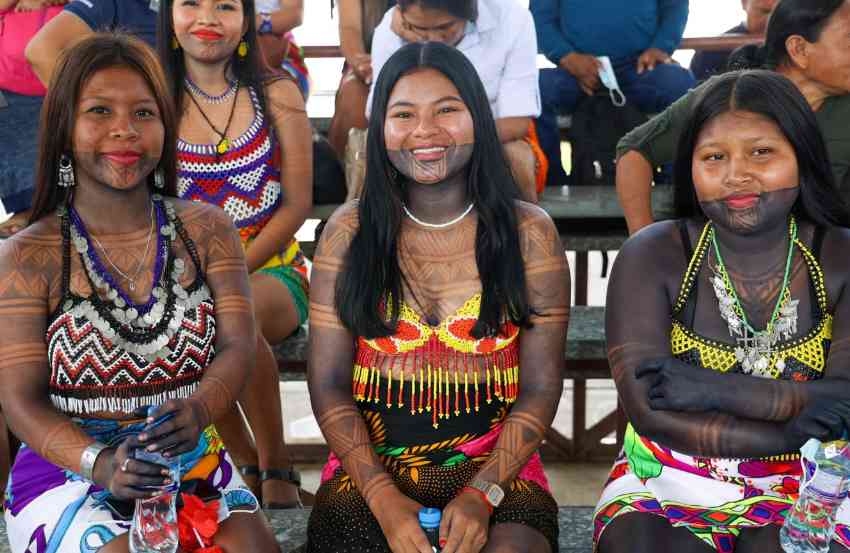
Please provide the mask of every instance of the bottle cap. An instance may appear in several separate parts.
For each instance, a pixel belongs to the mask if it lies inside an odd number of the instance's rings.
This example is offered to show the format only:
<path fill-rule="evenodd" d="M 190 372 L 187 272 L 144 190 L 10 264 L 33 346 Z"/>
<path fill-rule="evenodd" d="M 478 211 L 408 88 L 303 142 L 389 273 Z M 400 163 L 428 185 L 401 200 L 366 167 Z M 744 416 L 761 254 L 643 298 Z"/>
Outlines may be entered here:
<path fill-rule="evenodd" d="M 441 520 L 441 510 L 439 509 L 426 507 L 421 509 L 418 515 L 419 521 L 421 526 L 429 528 L 434 528 L 439 527 Z"/>

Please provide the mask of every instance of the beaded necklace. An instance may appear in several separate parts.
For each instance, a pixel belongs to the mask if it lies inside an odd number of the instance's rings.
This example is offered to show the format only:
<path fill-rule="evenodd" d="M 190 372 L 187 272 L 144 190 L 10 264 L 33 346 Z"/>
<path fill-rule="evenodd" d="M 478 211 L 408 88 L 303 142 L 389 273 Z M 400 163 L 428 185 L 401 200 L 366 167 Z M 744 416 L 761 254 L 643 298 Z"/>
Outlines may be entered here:
<path fill-rule="evenodd" d="M 145 303 L 136 303 L 119 288 L 111 274 L 104 268 L 98 257 L 82 220 L 72 206 L 60 206 L 58 211 L 63 231 L 79 254 L 92 290 L 99 291 L 106 299 L 99 298 L 96 292 L 91 298 L 79 301 L 69 298 L 63 304 L 63 310 L 77 317 L 86 317 L 106 337 L 127 351 L 141 356 L 151 361 L 158 357 L 167 358 L 171 352 L 167 346 L 183 322 L 185 313 L 211 297 L 206 285 L 192 286 L 188 292 L 179 282 L 186 269 L 184 260 L 170 254 L 172 242 L 180 236 L 199 271 L 201 266 L 197 252 L 181 223 L 172 204 L 156 193 L 152 198 L 157 216 L 158 239 L 157 256 L 151 294 Z"/>
<path fill-rule="evenodd" d="M 199 97 L 207 103 L 214 104 L 220 104 L 225 102 L 231 98 L 236 92 L 238 88 L 238 80 L 228 81 L 228 88 L 221 95 L 211 95 L 207 93 L 196 84 L 186 75 L 184 83 L 187 88 L 192 94 Z"/>
<path fill-rule="evenodd" d="M 764 331 L 756 331 L 747 319 L 745 312 L 723 262 L 713 225 L 709 230 L 709 234 L 717 261 L 714 276 L 711 280 L 718 303 L 721 316 L 727 323 L 730 335 L 738 340 L 735 350 L 736 360 L 741 363 L 745 373 L 750 374 L 761 375 L 767 370 L 774 346 L 782 337 L 789 338 L 796 332 L 798 300 L 791 300 L 789 284 L 791 264 L 797 239 L 797 226 L 793 215 L 789 223 L 789 246 L 782 286 L 771 316 Z M 783 371 L 785 364 L 784 359 L 778 359 L 777 368 Z"/>

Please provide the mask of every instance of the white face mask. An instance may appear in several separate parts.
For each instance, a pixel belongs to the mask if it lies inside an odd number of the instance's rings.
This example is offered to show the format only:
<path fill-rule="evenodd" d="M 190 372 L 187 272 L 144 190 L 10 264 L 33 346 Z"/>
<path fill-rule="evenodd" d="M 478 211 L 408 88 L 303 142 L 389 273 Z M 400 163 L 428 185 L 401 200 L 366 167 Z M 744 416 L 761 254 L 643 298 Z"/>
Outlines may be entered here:
<path fill-rule="evenodd" d="M 619 86 L 616 75 L 614 71 L 609 56 L 600 56 L 596 58 L 600 61 L 602 66 L 598 71 L 601 82 L 609 91 L 612 103 L 618 107 L 623 107 L 626 103 L 626 98 Z"/>

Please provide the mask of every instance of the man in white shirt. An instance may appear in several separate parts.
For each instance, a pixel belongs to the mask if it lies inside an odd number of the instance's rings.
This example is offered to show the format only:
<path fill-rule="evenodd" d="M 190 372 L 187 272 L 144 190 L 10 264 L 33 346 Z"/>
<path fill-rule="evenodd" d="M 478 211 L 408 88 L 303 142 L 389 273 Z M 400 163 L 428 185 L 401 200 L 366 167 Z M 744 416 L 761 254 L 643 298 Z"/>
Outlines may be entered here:
<path fill-rule="evenodd" d="M 389 10 L 375 32 L 372 45 L 373 74 L 377 76 L 388 58 L 406 43 L 417 41 L 439 41 L 456 47 L 467 56 L 476 68 L 486 90 L 504 149 L 524 199 L 536 202 L 537 182 L 542 168 L 545 182 L 545 160 L 538 160 L 530 143 L 537 140 L 529 137 L 530 124 L 541 112 L 538 73 L 536 62 L 537 44 L 534 23 L 530 13 L 515 0 L 400 0 L 397 7 Z M 376 79 L 373 79 L 366 114 L 368 119 Z"/>

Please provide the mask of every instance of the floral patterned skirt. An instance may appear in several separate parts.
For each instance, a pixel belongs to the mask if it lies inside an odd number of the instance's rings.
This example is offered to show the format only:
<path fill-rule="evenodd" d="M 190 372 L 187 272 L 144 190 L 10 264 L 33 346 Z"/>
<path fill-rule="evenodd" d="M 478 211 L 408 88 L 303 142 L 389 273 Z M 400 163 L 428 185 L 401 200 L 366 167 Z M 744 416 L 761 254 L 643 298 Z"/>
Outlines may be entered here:
<path fill-rule="evenodd" d="M 94 553 L 110 541 L 128 531 L 130 523 L 114 514 L 104 503 L 111 494 L 79 475 L 56 466 L 44 459 L 26 445 L 22 445 L 11 470 L 5 498 L 5 521 L 12 553 Z M 219 521 L 226 519 L 231 512 L 255 512 L 258 508 L 258 501 L 242 480 L 214 427 L 210 426 L 203 432 L 196 449 L 181 456 L 181 477 L 183 481 L 204 479 L 222 494 L 219 509 Z M 129 436 L 140 433 L 145 424 L 144 420 L 125 422 L 97 419 L 73 419 L 85 432 L 100 442 L 116 446 Z"/>
<path fill-rule="evenodd" d="M 725 459 L 692 457 L 672 450 L 639 435 L 628 425 L 623 451 L 616 461 L 595 511 L 594 522 L 594 544 L 598 543 L 603 532 L 614 519 L 625 514 L 640 512 L 664 517 L 674 526 L 687 528 L 698 538 L 720 553 L 734 552 L 736 538 L 742 530 L 770 525 L 781 526 L 789 509 L 797 499 L 802 471 L 799 454 L 789 454 L 767 459 Z M 850 549 L 850 506 L 846 500 L 840 508 L 834 540 Z"/>

